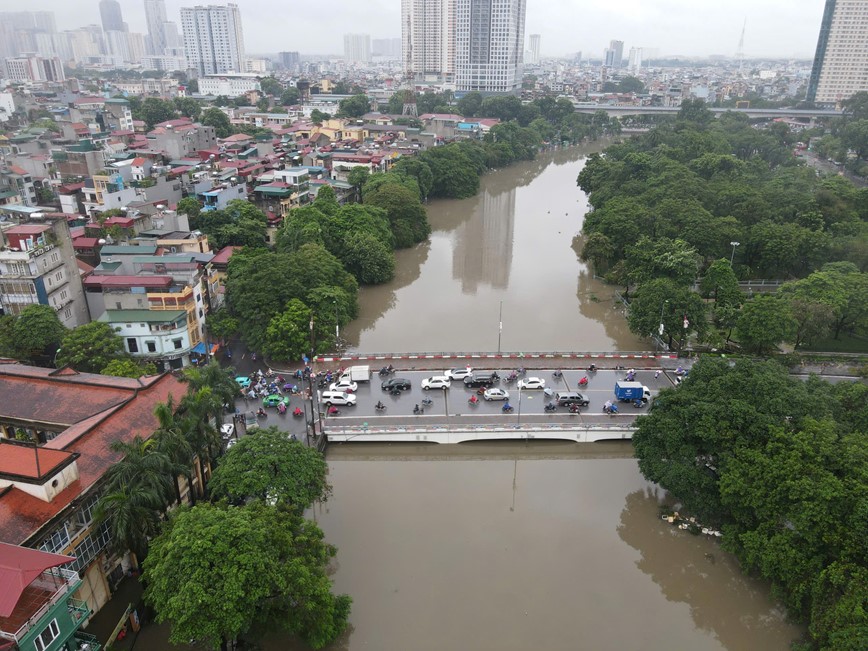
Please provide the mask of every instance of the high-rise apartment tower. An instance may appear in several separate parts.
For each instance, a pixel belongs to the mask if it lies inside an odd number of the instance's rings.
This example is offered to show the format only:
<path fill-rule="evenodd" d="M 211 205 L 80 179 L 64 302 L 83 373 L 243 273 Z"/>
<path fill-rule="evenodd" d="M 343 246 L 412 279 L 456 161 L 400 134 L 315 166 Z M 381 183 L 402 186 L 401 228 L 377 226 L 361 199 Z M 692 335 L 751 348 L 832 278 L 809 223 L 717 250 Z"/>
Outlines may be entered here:
<path fill-rule="evenodd" d="M 168 45 L 166 27 L 167 20 L 165 4 L 164 0 L 144 0 L 145 12 L 148 31 L 149 45 L 149 53 L 156 55 L 164 55 Z"/>
<path fill-rule="evenodd" d="M 371 42 L 370 35 L 366 34 L 344 34 L 344 57 L 347 62 L 353 62 L 368 63 L 371 59 Z"/>
<path fill-rule="evenodd" d="M 411 80 L 417 82 L 453 82 L 455 55 L 455 8 L 456 0 L 402 0 L 402 53 L 405 75 Z"/>
<path fill-rule="evenodd" d="M 124 23 L 120 3 L 116 0 L 101 0 L 99 4 L 102 26 L 104 31 L 126 31 L 126 26 Z"/>
<path fill-rule="evenodd" d="M 185 53 L 189 66 L 197 70 L 199 75 L 221 74 L 232 71 L 237 72 L 242 71 L 245 53 L 240 11 L 237 4 L 185 7 L 181 8 L 181 20 Z"/>
<path fill-rule="evenodd" d="M 536 64 L 540 64 L 540 52 L 541 36 L 538 34 L 531 34 L 529 37 L 529 48 L 531 55 L 531 59 L 530 63 Z"/>
<path fill-rule="evenodd" d="M 455 0 L 455 84 L 458 91 L 478 91 L 484 93 L 512 93 L 520 88 L 523 74 L 525 30 L 526 0 Z"/>
<path fill-rule="evenodd" d="M 808 101 L 828 105 L 836 104 L 860 91 L 868 91 L 868 0 L 826 0 L 807 96 Z"/>

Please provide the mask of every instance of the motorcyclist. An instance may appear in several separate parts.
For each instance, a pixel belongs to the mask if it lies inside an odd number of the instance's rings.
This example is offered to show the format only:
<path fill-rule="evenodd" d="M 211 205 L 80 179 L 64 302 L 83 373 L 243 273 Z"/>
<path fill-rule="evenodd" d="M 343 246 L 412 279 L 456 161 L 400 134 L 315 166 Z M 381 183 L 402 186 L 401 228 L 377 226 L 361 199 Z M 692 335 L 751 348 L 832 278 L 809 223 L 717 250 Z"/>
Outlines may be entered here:
<path fill-rule="evenodd" d="M 303 413 L 301 409 L 302 408 L 296 407 L 294 411 L 293 410 L 293 415 L 297 416 L 301 416 Z"/>
<path fill-rule="evenodd" d="M 502 411 L 504 412 L 508 412 L 513 410 L 513 408 L 507 400 L 503 405 L 502 407 Z"/>
<path fill-rule="evenodd" d="M 422 409 L 420 408 L 418 403 L 416 404 L 415 405 L 413 411 L 414 414 L 418 414 L 422 412 Z"/>
<path fill-rule="evenodd" d="M 331 415 L 335 415 L 339 413 L 339 411 L 335 406 L 331 406 L 329 409 L 329 414 Z"/>
<path fill-rule="evenodd" d="M 375 409 L 380 410 L 381 410 L 385 409 L 385 405 L 381 402 L 383 401 L 378 401 L 375 406 Z"/>
<path fill-rule="evenodd" d="M 593 363 L 589 365 L 588 370 L 590 372 L 596 372 L 597 368 L 595 364 L 594 365 Z"/>
<path fill-rule="evenodd" d="M 613 404 L 611 400 L 607 400 L 604 404 L 604 412 L 608 413 L 612 413 Z"/>
<path fill-rule="evenodd" d="M 478 400 L 477 395 L 473 394 L 469 399 L 469 403 L 474 405 L 478 403 Z"/>
<path fill-rule="evenodd" d="M 257 415 L 261 417 L 267 416 L 265 410 L 261 407 L 258 408 Z"/>

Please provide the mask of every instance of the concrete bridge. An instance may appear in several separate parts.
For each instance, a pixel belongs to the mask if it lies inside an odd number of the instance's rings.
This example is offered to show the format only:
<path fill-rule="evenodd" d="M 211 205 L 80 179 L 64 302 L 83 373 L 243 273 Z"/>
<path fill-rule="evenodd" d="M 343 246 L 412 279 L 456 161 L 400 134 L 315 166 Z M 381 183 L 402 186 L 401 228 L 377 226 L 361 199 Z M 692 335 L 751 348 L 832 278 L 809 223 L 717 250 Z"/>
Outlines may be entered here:
<path fill-rule="evenodd" d="M 399 442 L 445 444 L 454 444 L 475 441 L 492 441 L 496 440 L 523 441 L 559 440 L 580 443 L 631 439 L 635 430 L 630 417 L 631 424 L 610 425 L 598 424 L 581 425 L 577 422 L 573 428 L 562 424 L 530 424 L 522 426 L 513 426 L 501 425 L 497 426 L 455 427 L 438 426 L 428 427 L 401 427 L 387 428 L 376 425 L 372 427 L 362 426 L 338 426 L 326 425 L 325 433 L 329 443 L 394 443 Z"/>
<path fill-rule="evenodd" d="M 831 109 L 773 109 L 751 108 L 746 109 L 726 108 L 710 108 L 711 112 L 718 116 L 727 112 L 743 114 L 751 118 L 807 118 L 813 120 L 817 118 L 832 117 L 839 117 L 843 116 L 843 111 Z M 627 105 L 614 105 L 592 104 L 573 101 L 576 112 L 592 114 L 598 111 L 604 111 L 611 117 L 646 115 L 676 115 L 680 112 L 680 107 L 635 106 Z"/>

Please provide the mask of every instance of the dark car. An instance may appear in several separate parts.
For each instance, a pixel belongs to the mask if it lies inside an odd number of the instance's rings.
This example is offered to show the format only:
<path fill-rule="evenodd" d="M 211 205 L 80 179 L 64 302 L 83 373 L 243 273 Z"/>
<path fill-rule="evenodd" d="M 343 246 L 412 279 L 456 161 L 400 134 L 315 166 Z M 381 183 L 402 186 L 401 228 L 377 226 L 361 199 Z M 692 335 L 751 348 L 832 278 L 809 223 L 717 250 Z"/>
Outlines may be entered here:
<path fill-rule="evenodd" d="M 393 390 L 409 390 L 411 385 L 409 380 L 404 378 L 391 378 L 381 383 L 381 388 L 388 391 Z"/>
<path fill-rule="evenodd" d="M 497 376 L 493 374 L 473 374 L 466 377 L 463 380 L 466 387 L 477 388 L 487 388 L 493 386 L 497 381 Z"/>

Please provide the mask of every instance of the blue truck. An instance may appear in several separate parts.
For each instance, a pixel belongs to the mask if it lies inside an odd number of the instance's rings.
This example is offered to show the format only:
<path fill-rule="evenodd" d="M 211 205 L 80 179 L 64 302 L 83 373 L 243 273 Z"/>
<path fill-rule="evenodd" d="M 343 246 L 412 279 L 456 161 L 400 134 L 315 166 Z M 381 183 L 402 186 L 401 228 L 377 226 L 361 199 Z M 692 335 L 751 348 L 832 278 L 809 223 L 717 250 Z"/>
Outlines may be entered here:
<path fill-rule="evenodd" d="M 638 400 L 645 402 L 649 401 L 651 397 L 651 393 L 648 387 L 639 382 L 617 381 L 615 384 L 614 393 L 617 399 L 624 402 L 632 402 Z"/>

